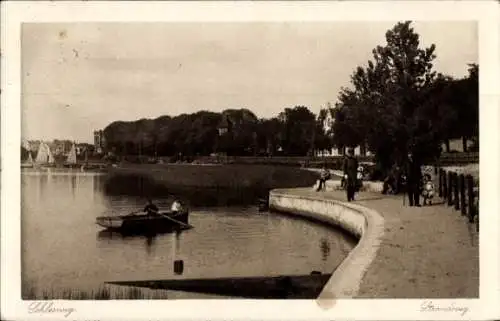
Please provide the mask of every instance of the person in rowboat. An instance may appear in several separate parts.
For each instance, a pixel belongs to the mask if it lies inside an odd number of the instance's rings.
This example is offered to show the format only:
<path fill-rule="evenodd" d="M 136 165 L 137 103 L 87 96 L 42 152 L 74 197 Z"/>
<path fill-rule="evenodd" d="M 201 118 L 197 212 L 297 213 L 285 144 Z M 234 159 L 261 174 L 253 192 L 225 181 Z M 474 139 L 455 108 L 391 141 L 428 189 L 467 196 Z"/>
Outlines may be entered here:
<path fill-rule="evenodd" d="M 172 213 L 175 214 L 176 214 L 182 211 L 182 207 L 181 202 L 176 199 L 172 204 L 171 209 Z"/>
<path fill-rule="evenodd" d="M 151 199 L 148 199 L 148 203 L 144 209 L 143 211 L 147 213 L 147 215 L 153 216 L 154 215 L 158 214 L 159 210 L 157 206 L 153 203 Z"/>

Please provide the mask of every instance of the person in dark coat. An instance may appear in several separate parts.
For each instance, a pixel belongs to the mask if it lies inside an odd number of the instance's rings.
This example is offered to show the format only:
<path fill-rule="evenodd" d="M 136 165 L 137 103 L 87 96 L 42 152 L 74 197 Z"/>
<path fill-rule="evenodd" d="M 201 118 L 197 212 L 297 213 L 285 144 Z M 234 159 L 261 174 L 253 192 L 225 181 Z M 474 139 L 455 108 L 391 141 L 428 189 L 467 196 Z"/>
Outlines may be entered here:
<path fill-rule="evenodd" d="M 407 191 L 409 199 L 409 206 L 415 206 L 420 207 L 420 188 L 422 179 L 422 175 L 420 163 L 417 157 L 416 157 L 411 153 L 409 153 L 408 156 L 406 167 Z"/>
<path fill-rule="evenodd" d="M 354 200 L 354 195 L 356 190 L 357 182 L 358 161 L 354 155 L 354 150 L 351 148 L 349 148 L 347 157 L 344 159 L 343 168 L 344 178 L 346 183 L 347 199 L 349 202 Z"/>
<path fill-rule="evenodd" d="M 400 171 L 400 167 L 396 164 L 394 164 L 385 180 L 384 179 L 382 194 L 397 194 L 399 191 L 401 174 Z"/>
<path fill-rule="evenodd" d="M 152 216 L 157 214 L 159 210 L 157 206 L 153 203 L 151 199 L 148 199 L 148 203 L 145 207 L 143 211 L 147 213 L 147 215 Z"/>

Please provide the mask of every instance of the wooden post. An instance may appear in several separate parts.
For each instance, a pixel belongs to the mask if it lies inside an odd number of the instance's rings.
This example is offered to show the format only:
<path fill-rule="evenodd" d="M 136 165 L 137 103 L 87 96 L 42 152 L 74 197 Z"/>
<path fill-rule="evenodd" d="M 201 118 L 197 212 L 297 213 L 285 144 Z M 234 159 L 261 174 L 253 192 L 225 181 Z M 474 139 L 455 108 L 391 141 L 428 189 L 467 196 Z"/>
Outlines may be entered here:
<path fill-rule="evenodd" d="M 465 178 L 464 174 L 461 174 L 459 178 L 460 194 L 461 212 L 464 217 L 467 213 L 466 203 L 465 199 L 466 195 L 465 190 Z"/>
<path fill-rule="evenodd" d="M 453 177 L 451 172 L 449 172 L 447 173 L 448 185 L 448 196 L 447 194 L 448 203 L 447 201 L 448 206 L 452 206 L 453 204 Z"/>
<path fill-rule="evenodd" d="M 454 200 L 455 210 L 459 211 L 460 209 L 459 189 L 459 187 L 458 173 L 453 174 L 454 188 Z"/>
<path fill-rule="evenodd" d="M 446 173 L 443 169 L 442 175 L 443 183 L 443 198 L 446 200 L 448 196 L 447 179 Z"/>
<path fill-rule="evenodd" d="M 475 211 L 474 208 L 474 195 L 473 186 L 474 188 L 473 178 L 470 174 L 466 176 L 467 183 L 468 201 L 468 205 L 469 209 L 468 210 L 469 222 L 473 223 Z"/>
<path fill-rule="evenodd" d="M 443 197 L 443 172 L 445 172 L 441 169 L 439 169 L 439 174 L 438 189 L 439 197 Z"/>
<path fill-rule="evenodd" d="M 184 268 L 184 264 L 183 260 L 177 260 L 175 261 L 174 262 L 174 270 L 175 274 L 179 275 L 183 273 Z"/>

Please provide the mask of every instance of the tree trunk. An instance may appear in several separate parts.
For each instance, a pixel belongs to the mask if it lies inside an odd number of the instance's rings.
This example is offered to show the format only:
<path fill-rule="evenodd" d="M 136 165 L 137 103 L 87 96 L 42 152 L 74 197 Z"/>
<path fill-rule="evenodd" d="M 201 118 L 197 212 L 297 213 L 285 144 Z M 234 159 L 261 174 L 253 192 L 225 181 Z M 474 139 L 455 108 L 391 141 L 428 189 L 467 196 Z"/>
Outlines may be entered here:
<path fill-rule="evenodd" d="M 467 152 L 467 142 L 468 140 L 466 136 L 462 136 L 462 144 L 463 152 Z"/>
<path fill-rule="evenodd" d="M 446 139 L 445 142 L 445 149 L 448 154 L 450 151 L 450 143 L 449 139 Z"/>
<path fill-rule="evenodd" d="M 366 144 L 367 143 L 363 142 L 362 143 L 360 146 L 360 152 L 361 156 L 366 156 Z"/>

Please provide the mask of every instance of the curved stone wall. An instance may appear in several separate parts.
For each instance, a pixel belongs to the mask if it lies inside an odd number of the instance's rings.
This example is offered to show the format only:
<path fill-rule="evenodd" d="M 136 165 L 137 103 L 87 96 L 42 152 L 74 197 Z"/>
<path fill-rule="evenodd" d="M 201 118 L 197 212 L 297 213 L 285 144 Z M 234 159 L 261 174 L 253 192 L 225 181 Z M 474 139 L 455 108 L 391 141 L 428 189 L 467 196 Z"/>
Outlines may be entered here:
<path fill-rule="evenodd" d="M 269 203 L 270 209 L 305 217 L 342 228 L 359 239 L 358 243 L 343 262 L 339 265 L 317 299 L 327 299 L 350 298 L 356 297 L 363 277 L 378 252 L 384 231 L 384 222 L 382 216 L 375 211 L 355 204 L 347 203 L 332 199 L 327 199 L 322 196 L 303 196 L 290 190 L 274 190 L 270 192 Z"/>
<path fill-rule="evenodd" d="M 362 186 L 359 190 L 365 192 L 377 193 L 381 193 L 383 189 L 383 182 L 365 181 L 364 181 Z M 325 183 L 325 189 L 326 191 L 330 191 L 343 190 L 341 186 L 341 181 L 339 180 L 327 180 Z M 319 182 L 319 179 L 313 187 L 315 190 L 318 186 Z"/>

